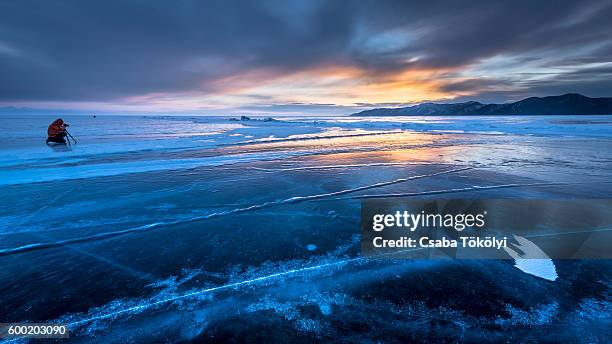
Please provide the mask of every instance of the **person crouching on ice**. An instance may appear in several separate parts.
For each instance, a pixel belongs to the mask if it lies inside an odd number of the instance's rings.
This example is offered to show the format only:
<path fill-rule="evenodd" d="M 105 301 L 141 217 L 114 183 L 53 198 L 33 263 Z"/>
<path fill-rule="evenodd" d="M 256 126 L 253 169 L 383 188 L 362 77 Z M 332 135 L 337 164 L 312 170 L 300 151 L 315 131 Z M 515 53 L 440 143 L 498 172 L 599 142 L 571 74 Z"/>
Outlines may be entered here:
<path fill-rule="evenodd" d="M 66 144 L 65 138 L 67 134 L 65 128 L 70 126 L 60 118 L 51 123 L 48 128 L 48 137 L 46 143 L 52 142 Z"/>

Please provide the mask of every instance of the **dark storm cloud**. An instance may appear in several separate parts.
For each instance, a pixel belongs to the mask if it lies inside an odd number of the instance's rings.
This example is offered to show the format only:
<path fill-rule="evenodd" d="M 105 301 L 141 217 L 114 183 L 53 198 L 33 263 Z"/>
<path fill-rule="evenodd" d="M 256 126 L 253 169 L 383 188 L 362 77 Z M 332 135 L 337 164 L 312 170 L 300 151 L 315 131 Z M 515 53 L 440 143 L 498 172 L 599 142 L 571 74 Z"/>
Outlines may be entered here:
<path fill-rule="evenodd" d="M 567 93 L 579 93 L 594 97 L 612 97 L 612 66 L 585 68 L 575 71 L 547 76 L 547 73 L 540 73 L 538 78 L 514 81 L 490 79 L 470 79 L 455 83 L 450 83 L 443 86 L 446 91 L 462 91 L 469 90 L 476 91 L 479 100 L 483 102 L 495 103 L 520 100 L 532 96 L 560 95 Z M 455 98 L 454 101 L 463 101 L 474 100 L 473 95 Z"/>
<path fill-rule="evenodd" d="M 567 93 L 569 89 L 570 91 L 597 97 L 608 97 L 612 96 L 612 66 L 603 67 L 587 68 L 563 74 L 552 78 L 546 79 L 527 81 L 522 84 L 523 88 L 530 91 L 535 94 L 542 95 Z"/>
<path fill-rule="evenodd" d="M 336 15 L 337 8 L 325 6 L 310 17 L 304 27 L 298 22 L 303 19 L 293 13 L 277 12 L 271 4 L 263 6 L 256 2 L 214 2 L 184 1 L 175 3 L 144 1 L 108 1 L 24 2 L 3 2 L 0 6 L 0 43 L 12 52 L 0 55 L 1 74 L 0 93 L 4 98 L 57 99 L 105 99 L 110 97 L 169 91 L 207 90 L 207 81 L 223 76 L 242 72 L 254 67 L 270 67 L 290 70 L 302 68 L 322 61 L 333 54 L 335 45 L 348 40 L 348 18 Z"/>
<path fill-rule="evenodd" d="M 272 75 L 298 71 L 325 65 L 339 65 L 357 67 L 372 76 L 392 74 L 408 68 L 461 68 L 489 57 L 541 51 L 554 52 L 553 64 L 562 64 L 567 53 L 567 59 L 587 58 L 591 63 L 612 61 L 609 53 L 612 11 L 609 1 L 531 1 L 527 2 L 491 1 L 278 1 L 76 1 L 4 1 L 0 3 L 0 101 L 41 100 L 101 101 L 153 93 L 224 91 L 223 77 L 238 77 L 254 70 L 262 70 Z M 589 75 L 577 76 L 575 81 L 561 80 L 558 85 L 569 88 L 588 81 Z M 482 87 L 481 82 L 448 85 L 448 90 Z"/>

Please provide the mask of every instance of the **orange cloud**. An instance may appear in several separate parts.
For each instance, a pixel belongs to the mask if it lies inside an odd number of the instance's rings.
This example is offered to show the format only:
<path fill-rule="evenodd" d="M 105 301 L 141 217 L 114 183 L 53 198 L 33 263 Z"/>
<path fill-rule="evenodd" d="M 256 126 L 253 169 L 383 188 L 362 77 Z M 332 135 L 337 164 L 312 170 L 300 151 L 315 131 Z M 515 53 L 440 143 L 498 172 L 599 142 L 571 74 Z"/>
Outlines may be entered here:
<path fill-rule="evenodd" d="M 449 81 L 439 77 L 451 70 L 409 69 L 395 73 L 373 73 L 354 67 L 332 65 L 334 66 L 321 66 L 311 69 L 283 75 L 275 71 L 267 70 L 258 70 L 217 80 L 214 84 L 218 94 L 237 96 L 253 96 L 279 103 L 324 103 L 348 106 L 353 106 L 360 103 L 408 103 L 421 102 L 427 100 L 446 99 L 455 98 L 458 94 L 443 91 L 443 85 Z"/>

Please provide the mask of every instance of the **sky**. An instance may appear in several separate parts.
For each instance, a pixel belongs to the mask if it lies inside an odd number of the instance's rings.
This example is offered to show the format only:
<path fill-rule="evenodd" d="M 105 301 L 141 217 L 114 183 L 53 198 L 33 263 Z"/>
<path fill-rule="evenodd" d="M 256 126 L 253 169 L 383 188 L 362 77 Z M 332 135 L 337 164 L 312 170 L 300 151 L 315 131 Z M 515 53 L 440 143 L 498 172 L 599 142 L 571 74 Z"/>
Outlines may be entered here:
<path fill-rule="evenodd" d="M 348 114 L 374 107 L 397 107 L 429 101 L 450 102 L 473 100 L 484 102 L 508 102 L 531 96 L 558 95 L 573 92 L 595 97 L 612 96 L 612 1 L 382 1 L 303 0 L 297 1 L 233 1 L 84 0 L 62 1 L 0 0 L 0 107 L 79 111 L 97 113 L 138 113 L 290 115 L 331 115 Z"/>

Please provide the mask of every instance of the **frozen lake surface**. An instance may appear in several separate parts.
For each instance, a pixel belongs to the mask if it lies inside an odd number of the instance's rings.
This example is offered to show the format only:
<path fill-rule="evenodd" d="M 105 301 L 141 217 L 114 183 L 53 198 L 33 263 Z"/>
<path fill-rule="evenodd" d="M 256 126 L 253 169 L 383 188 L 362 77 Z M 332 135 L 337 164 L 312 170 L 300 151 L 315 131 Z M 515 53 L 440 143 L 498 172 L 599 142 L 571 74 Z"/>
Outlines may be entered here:
<path fill-rule="evenodd" d="M 65 116 L 77 145 L 51 148 L 44 145 L 46 127 L 55 117 L 32 116 L 2 119 L 6 139 L 0 145 L 0 287 L 0 322 L 57 322 L 70 324 L 73 342 L 148 342 L 255 341 L 268 337 L 294 342 L 359 341 L 409 342 L 414 341 L 527 341 L 532 340 L 610 342 L 612 263 L 608 261 L 557 261 L 551 262 L 380 260 L 366 259 L 359 254 L 359 199 L 373 195 L 400 195 L 407 197 L 543 198 L 612 198 L 612 116 L 331 118 L 283 118 L 273 121 L 234 121 L 219 117 Z"/>

